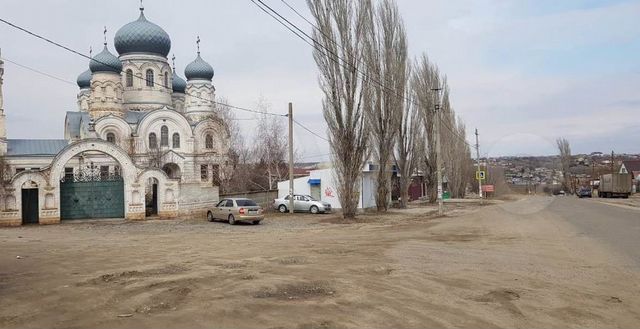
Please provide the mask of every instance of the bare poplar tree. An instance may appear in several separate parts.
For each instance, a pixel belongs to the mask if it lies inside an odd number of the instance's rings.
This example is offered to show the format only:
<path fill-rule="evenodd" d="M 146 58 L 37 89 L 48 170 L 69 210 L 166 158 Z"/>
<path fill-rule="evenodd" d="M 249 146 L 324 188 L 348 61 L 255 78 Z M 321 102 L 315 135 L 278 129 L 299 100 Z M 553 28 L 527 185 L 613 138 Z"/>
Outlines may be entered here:
<path fill-rule="evenodd" d="M 438 68 L 435 64 L 430 62 L 425 53 L 415 62 L 411 86 L 420 112 L 426 136 L 426 151 L 423 158 L 422 164 L 424 176 L 430 202 L 435 202 L 437 197 L 436 162 L 435 135 L 435 104 L 441 102 L 437 94 L 431 90 L 441 87 L 441 80 Z"/>
<path fill-rule="evenodd" d="M 394 155 L 399 174 L 400 204 L 400 208 L 406 208 L 408 203 L 409 195 L 408 191 L 413 175 L 417 169 L 420 161 L 424 156 L 426 139 L 425 130 L 418 106 L 415 103 L 415 94 L 413 88 L 408 88 L 405 92 L 407 100 L 401 113 L 401 119 L 396 127 L 397 131 L 397 136 Z M 408 63 L 407 72 L 410 72 L 410 66 Z"/>
<path fill-rule="evenodd" d="M 394 0 L 382 0 L 372 13 L 370 28 L 368 33 L 366 59 L 369 76 L 372 81 L 371 88 L 371 106 L 366 116 L 371 133 L 372 150 L 378 165 L 376 175 L 377 186 L 376 193 L 376 204 L 378 212 L 388 210 L 390 191 L 390 168 L 393 155 L 393 149 L 398 131 L 397 126 L 401 119 L 404 106 L 404 96 L 407 85 L 408 74 L 407 65 L 408 49 L 405 27 Z"/>
<path fill-rule="evenodd" d="M 444 171 L 448 180 L 447 187 L 452 197 L 457 198 L 463 198 L 469 185 L 472 181 L 473 177 L 472 170 L 473 165 L 469 146 L 466 140 L 466 126 L 456 114 L 450 102 L 450 90 L 446 78 L 442 78 L 443 82 L 442 110 L 441 117 L 442 121 L 441 126 L 441 145 L 444 167 Z"/>
<path fill-rule="evenodd" d="M 366 69 L 365 58 L 365 45 L 367 34 L 370 30 L 371 4 L 370 0 L 306 0 L 318 28 L 313 34 L 316 46 L 313 55 L 320 73 L 320 86 L 324 94 L 323 103 L 323 114 L 328 126 L 328 136 L 332 150 L 332 159 L 336 176 L 338 197 L 342 206 L 343 218 L 355 218 L 360 192 L 358 184 L 361 177 L 363 167 L 368 156 L 368 128 L 365 122 L 365 115 L 370 97 L 368 82 L 359 75 Z"/>
<path fill-rule="evenodd" d="M 556 142 L 558 148 L 561 166 L 561 170 L 563 175 L 563 189 L 569 193 L 573 193 L 570 187 L 571 177 L 570 168 L 572 160 L 570 145 L 569 141 L 564 138 L 557 138 Z"/>

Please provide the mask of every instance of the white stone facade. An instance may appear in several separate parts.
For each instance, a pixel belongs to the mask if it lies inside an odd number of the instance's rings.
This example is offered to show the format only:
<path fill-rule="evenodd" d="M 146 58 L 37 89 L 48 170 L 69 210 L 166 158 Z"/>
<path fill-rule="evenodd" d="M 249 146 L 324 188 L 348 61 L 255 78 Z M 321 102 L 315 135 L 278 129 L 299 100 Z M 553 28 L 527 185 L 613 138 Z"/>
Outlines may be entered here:
<path fill-rule="evenodd" d="M 174 90 L 172 83 L 175 73 L 169 65 L 165 53 L 159 53 L 152 43 L 156 38 L 145 40 L 143 36 L 128 36 L 150 47 L 150 52 L 121 53 L 118 58 L 107 57 L 111 62 L 104 64 L 104 56 L 111 56 L 106 45 L 101 58 L 92 60 L 90 81 L 85 77 L 78 78 L 77 110 L 68 112 L 65 119 L 64 140 L 6 140 L 4 111 L 2 107 L 2 79 L 4 68 L 0 60 L 0 156 L 6 165 L 3 171 L 5 182 L 0 189 L 0 225 L 21 225 L 26 220 L 21 191 L 25 189 L 38 189 L 38 222 L 42 224 L 60 223 L 61 218 L 61 181 L 69 174 L 77 173 L 87 163 L 120 175 L 124 183 L 124 218 L 132 220 L 146 219 L 145 207 L 148 196 L 148 182 L 153 181 L 157 188 L 153 198 L 157 200 L 157 216 L 164 218 L 202 215 L 218 201 L 218 174 L 228 162 L 229 134 L 226 124 L 218 115 L 214 104 L 215 92 L 211 79 L 192 79 L 180 90 Z M 150 24 L 142 13 L 136 24 Z M 123 66 L 118 72 L 111 63 Z M 198 52 L 198 61 L 203 62 Z"/>

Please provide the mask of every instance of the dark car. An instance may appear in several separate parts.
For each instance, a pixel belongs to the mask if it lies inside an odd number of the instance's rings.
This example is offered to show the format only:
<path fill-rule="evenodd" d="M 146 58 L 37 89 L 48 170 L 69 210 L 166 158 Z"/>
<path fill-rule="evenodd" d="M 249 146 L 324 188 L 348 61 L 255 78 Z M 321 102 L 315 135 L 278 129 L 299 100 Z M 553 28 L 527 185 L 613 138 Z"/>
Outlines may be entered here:
<path fill-rule="evenodd" d="M 577 194 L 579 198 L 587 197 L 591 198 L 592 197 L 592 193 L 591 189 L 586 187 L 583 187 L 578 190 Z"/>

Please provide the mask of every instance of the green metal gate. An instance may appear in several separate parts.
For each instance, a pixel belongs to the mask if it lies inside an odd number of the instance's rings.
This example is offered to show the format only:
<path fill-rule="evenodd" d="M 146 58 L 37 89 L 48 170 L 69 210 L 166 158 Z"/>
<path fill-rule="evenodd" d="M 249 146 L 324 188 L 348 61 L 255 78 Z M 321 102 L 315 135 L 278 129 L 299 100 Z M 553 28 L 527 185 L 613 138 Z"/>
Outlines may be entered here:
<path fill-rule="evenodd" d="M 94 176 L 89 179 L 81 179 L 68 177 L 61 182 L 60 191 L 60 203 L 61 219 L 86 219 L 109 218 L 124 218 L 124 184 L 123 180 L 119 175 L 115 176 L 111 176 Z"/>

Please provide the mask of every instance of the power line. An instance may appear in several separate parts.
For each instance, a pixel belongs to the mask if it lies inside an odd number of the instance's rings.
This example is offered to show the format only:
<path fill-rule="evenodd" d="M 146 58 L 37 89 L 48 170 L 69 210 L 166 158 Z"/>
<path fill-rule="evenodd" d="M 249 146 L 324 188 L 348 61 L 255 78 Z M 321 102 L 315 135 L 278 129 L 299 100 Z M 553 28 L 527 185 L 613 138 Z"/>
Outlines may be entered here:
<path fill-rule="evenodd" d="M 325 141 L 330 142 L 329 139 L 326 138 L 313 131 L 300 123 L 297 120 L 293 119 L 293 122 L 307 131 L 313 135 Z"/>
<path fill-rule="evenodd" d="M 12 27 L 60 48 L 95 62 L 117 69 L 118 68 L 99 60 L 94 59 L 82 53 L 55 41 L 10 22 L 0 17 L 0 21 Z M 281 117 L 286 117 L 286 115 L 266 112 L 250 109 L 216 101 L 207 99 L 194 94 L 185 93 L 189 96 L 233 109 L 263 115 L 269 115 Z M 57 80 L 74 85 L 74 83 L 37 70 L 27 67 L 9 60 L 6 60 L 9 62 Z M 297 125 L 308 131 L 312 134 L 326 141 L 329 141 L 327 139 L 317 134 L 302 124 L 294 120 Z M 153 83 L 153 85 L 159 86 L 162 88 L 168 89 L 170 88 L 154 81 L 148 81 L 143 77 L 133 75 L 138 79 Z M 235 119 L 238 120 L 255 120 L 253 119 Z"/>
<path fill-rule="evenodd" d="M 63 45 L 53 40 L 31 31 L 23 27 L 19 26 L 4 19 L 0 17 L 0 21 L 14 28 L 53 45 L 90 60 L 115 69 L 120 69 L 112 65 L 90 57 L 80 52 L 69 47 Z M 249 112 L 260 114 L 265 114 L 277 116 L 284 116 L 286 115 L 264 112 L 236 106 L 229 104 L 219 102 L 195 95 L 184 93 L 191 97 L 195 98 L 223 106 L 226 106 L 233 109 Z M 134 75 L 134 77 L 165 89 L 169 89 L 170 88 L 154 81 L 149 81 L 141 76 Z"/>
<path fill-rule="evenodd" d="M 365 79 L 372 81 L 384 89 L 391 92 L 394 96 L 417 105 L 415 101 L 408 99 L 404 95 L 400 95 L 383 84 L 379 81 L 369 76 L 365 73 L 360 71 L 356 66 L 348 62 L 318 42 L 297 26 L 281 15 L 275 10 L 266 4 L 261 0 L 250 0 L 258 7 L 305 42 L 326 55 L 328 54 L 337 58 L 339 61 L 336 60 L 328 56 L 334 62 L 344 67 L 346 63 L 351 66 Z M 285 5 L 313 27 L 330 41 L 335 44 L 335 42 L 314 24 L 284 0 L 281 0 Z M 471 145 L 450 127 L 445 124 L 443 125 L 455 136 L 471 147 Z M 282 21 L 290 25 L 313 42 L 313 44 L 307 40 L 298 33 L 294 31 Z M 284 21 L 277 18 L 255 2 L 257 1 Z M 317 48 L 322 46 L 322 50 Z M 441 123 L 443 120 L 441 117 L 440 119 Z"/>
<path fill-rule="evenodd" d="M 5 57 L 2 57 L 3 60 L 7 62 L 11 63 L 17 66 L 36 73 L 56 80 L 75 86 L 76 86 L 76 83 L 53 75 L 36 69 L 16 62 Z"/>

